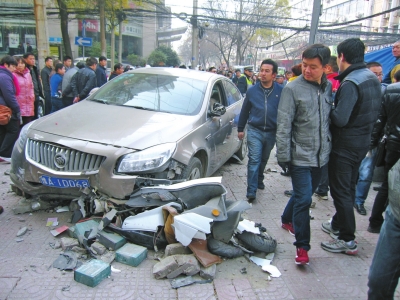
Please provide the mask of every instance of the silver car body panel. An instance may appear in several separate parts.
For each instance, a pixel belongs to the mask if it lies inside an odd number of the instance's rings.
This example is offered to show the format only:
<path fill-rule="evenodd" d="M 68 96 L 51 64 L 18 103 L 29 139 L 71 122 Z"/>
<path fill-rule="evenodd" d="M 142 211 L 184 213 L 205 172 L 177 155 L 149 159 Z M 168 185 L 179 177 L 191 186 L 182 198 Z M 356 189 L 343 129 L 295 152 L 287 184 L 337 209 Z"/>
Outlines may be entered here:
<path fill-rule="evenodd" d="M 127 199 L 133 192 L 136 178 L 145 175 L 146 172 L 135 174 L 116 174 L 115 169 L 122 156 L 165 143 L 176 143 L 176 148 L 168 164 L 181 168 L 188 165 L 193 156 L 200 158 L 205 171 L 204 176 L 210 176 L 240 148 L 240 142 L 237 138 L 237 121 L 243 101 L 243 98 L 231 105 L 227 104 L 225 86 L 229 79 L 211 73 L 169 68 L 150 68 L 134 70 L 130 72 L 180 76 L 208 81 L 202 106 L 197 115 L 181 115 L 137 109 L 133 107 L 111 105 L 85 100 L 35 121 L 28 130 L 27 138 L 42 145 L 47 143 L 59 148 L 97 156 L 105 157 L 99 168 L 88 170 L 84 168 L 71 172 L 51 166 L 51 162 L 41 163 L 32 155 L 26 155 L 26 149 L 20 149 L 17 141 L 12 156 L 11 178 L 15 185 L 28 194 L 48 196 L 64 196 L 70 199 L 83 194 L 80 188 L 54 188 L 41 185 L 40 176 L 45 175 L 68 179 L 72 178 L 89 180 L 91 189 L 116 199 Z M 221 116 L 210 116 L 212 94 L 214 89 L 219 89 L 221 104 L 226 105 L 226 112 Z M 46 156 L 52 158 L 53 152 Z M 177 170 L 177 175 L 183 170 Z M 172 164 L 173 160 L 179 164 Z M 177 179 L 176 176 L 168 179 Z"/>

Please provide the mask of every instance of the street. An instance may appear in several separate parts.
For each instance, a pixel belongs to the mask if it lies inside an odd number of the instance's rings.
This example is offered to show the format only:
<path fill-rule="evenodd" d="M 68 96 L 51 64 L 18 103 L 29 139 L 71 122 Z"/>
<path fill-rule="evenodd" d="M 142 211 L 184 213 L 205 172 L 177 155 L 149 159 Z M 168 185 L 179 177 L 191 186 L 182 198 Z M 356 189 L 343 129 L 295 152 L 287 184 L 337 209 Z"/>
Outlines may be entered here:
<path fill-rule="evenodd" d="M 152 268 L 161 254 L 150 250 L 147 258 L 136 268 L 116 262 L 111 263 L 120 273 L 112 273 L 97 286 L 93 288 L 75 281 L 73 272 L 61 271 L 50 266 L 62 250 L 52 248 L 49 244 L 68 234 L 64 233 L 54 238 L 50 233 L 51 227 L 46 227 L 46 222 L 49 217 L 57 217 L 60 225 L 72 226 L 66 221 L 71 217 L 71 212 L 57 213 L 49 213 L 45 211 L 14 215 L 11 208 L 22 198 L 10 191 L 10 178 L 3 173 L 10 168 L 9 164 L 0 163 L 0 205 L 4 207 L 4 212 L 0 216 L 0 263 L 0 300 L 7 299 L 144 299 L 324 299 L 367 299 L 367 277 L 378 235 L 367 232 L 368 219 L 376 193 L 372 188 L 378 184 L 373 182 L 366 204 L 367 216 L 356 215 L 357 229 L 356 236 L 359 252 L 355 257 L 342 254 L 334 254 L 323 250 L 320 246 L 321 242 L 331 238 L 321 230 L 321 223 L 329 219 L 334 213 L 332 198 L 327 201 L 314 199 L 316 206 L 312 211 L 311 236 L 310 265 L 297 267 L 294 262 L 295 249 L 293 245 L 294 237 L 280 227 L 280 216 L 289 198 L 283 194 L 284 190 L 291 189 L 290 178 L 282 176 L 273 151 L 266 169 L 278 172 L 266 172 L 264 181 L 266 189 L 257 191 L 257 198 L 253 203 L 253 207 L 244 214 L 245 218 L 263 224 L 271 235 L 277 239 L 278 244 L 272 264 L 276 266 L 282 274 L 279 278 L 271 278 L 257 266 L 245 257 L 225 260 L 217 266 L 216 277 L 212 283 L 196 284 L 172 290 L 168 279 L 156 280 L 153 275 Z M 241 164 L 231 159 L 213 175 L 223 177 L 223 183 L 228 191 L 227 200 L 243 200 L 246 195 L 246 170 L 247 158 Z M 21 242 L 15 241 L 18 230 L 25 226 L 29 227 Z M 396 299 L 400 299 L 400 289 L 396 288 Z M 246 267 L 247 274 L 239 272 Z"/>

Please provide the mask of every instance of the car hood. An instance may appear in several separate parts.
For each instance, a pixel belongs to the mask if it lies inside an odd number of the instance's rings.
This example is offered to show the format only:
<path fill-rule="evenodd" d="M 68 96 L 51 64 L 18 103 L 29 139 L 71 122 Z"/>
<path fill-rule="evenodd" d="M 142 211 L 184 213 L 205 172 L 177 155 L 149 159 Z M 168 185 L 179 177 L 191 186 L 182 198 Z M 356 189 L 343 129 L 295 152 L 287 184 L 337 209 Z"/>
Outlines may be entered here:
<path fill-rule="evenodd" d="M 178 141 L 196 127 L 199 121 L 199 116 L 188 116 L 165 113 L 136 109 L 132 107 L 115 106 L 88 101 L 83 101 L 79 103 L 72 105 L 57 112 L 37 120 L 33 123 L 30 129 L 60 136 L 87 141 L 140 150 L 159 144 Z"/>

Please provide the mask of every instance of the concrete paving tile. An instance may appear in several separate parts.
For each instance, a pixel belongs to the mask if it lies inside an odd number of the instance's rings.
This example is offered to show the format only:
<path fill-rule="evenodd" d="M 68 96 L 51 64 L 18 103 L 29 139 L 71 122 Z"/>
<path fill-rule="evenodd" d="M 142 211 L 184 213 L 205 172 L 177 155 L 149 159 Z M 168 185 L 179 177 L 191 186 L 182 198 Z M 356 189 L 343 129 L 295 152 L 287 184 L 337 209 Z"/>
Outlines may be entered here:
<path fill-rule="evenodd" d="M 195 284 L 177 289 L 177 291 L 178 299 L 187 300 L 203 299 L 208 300 L 215 300 L 217 299 L 214 293 L 214 287 L 213 283 L 208 283 L 206 284 Z"/>
<path fill-rule="evenodd" d="M 356 297 L 362 297 L 367 298 L 367 290 L 368 292 L 367 282 L 366 278 L 361 276 L 342 276 L 332 273 L 332 275 L 325 275 L 318 278 L 329 291 L 334 298 L 343 297 L 353 298 Z"/>
<path fill-rule="evenodd" d="M 272 278 L 272 280 L 267 282 L 262 286 L 264 287 L 258 287 L 254 289 L 254 291 L 257 296 L 259 300 L 270 300 L 291 299 L 295 299 L 291 293 L 289 289 L 281 276 L 280 278 Z"/>
<path fill-rule="evenodd" d="M 239 299 L 234 286 L 231 280 L 229 279 L 215 279 L 214 282 L 215 291 L 218 299 L 221 300 L 232 300 Z"/>
<path fill-rule="evenodd" d="M 241 299 L 256 300 L 257 298 L 256 294 L 254 292 L 249 280 L 245 278 L 243 279 L 233 279 L 232 282 L 233 284 L 239 299 Z"/>
<path fill-rule="evenodd" d="M 296 299 L 328 299 L 333 297 L 328 290 L 313 273 L 309 273 L 301 274 L 293 274 L 286 276 L 283 278 L 287 286 L 293 295 L 295 295 Z"/>
<path fill-rule="evenodd" d="M 9 295 L 15 287 L 20 279 L 19 277 L 0 277 L 0 299 L 7 299 Z"/>

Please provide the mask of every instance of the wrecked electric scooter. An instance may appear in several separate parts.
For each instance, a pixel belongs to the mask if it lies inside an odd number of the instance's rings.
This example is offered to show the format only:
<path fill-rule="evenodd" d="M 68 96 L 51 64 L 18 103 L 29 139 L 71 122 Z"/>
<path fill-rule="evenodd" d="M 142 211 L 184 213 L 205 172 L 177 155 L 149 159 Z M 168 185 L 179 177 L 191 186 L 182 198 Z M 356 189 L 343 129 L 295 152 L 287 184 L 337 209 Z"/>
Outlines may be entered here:
<path fill-rule="evenodd" d="M 179 242 L 185 246 L 189 246 L 194 239 L 198 239 L 208 241 L 208 249 L 211 253 L 225 257 L 237 257 L 245 253 L 260 252 L 273 252 L 276 247 L 276 241 L 266 233 L 265 229 L 259 224 L 249 221 L 243 223 L 241 216 L 242 212 L 252 207 L 247 201 L 226 201 L 227 191 L 221 183 L 222 177 L 211 177 L 166 185 L 159 185 L 149 186 L 149 180 L 147 180 L 147 186 L 143 187 L 132 195 L 125 205 L 126 210 L 135 215 L 124 218 L 121 228 L 111 224 L 106 228 L 123 236 L 129 241 L 148 248 L 157 250 L 164 247 L 170 243 Z"/>

